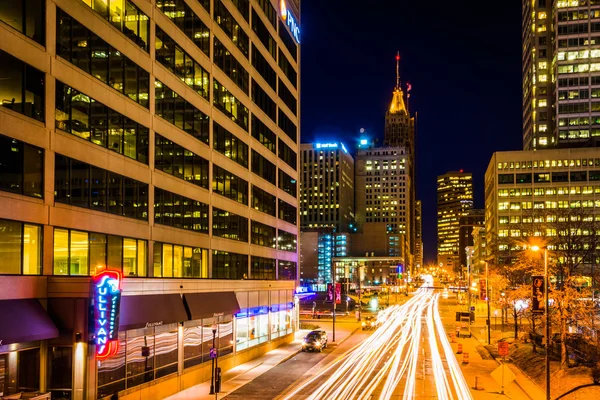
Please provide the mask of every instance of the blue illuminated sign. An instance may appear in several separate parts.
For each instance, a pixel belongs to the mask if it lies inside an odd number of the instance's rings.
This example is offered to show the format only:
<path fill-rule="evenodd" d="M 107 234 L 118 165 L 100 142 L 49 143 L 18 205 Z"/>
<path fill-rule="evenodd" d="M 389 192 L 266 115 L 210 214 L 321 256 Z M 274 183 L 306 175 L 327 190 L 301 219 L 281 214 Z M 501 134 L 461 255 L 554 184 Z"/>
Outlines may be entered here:
<path fill-rule="evenodd" d="M 360 145 L 366 145 L 368 144 L 368 140 L 366 139 L 361 139 L 360 141 Z"/>
<path fill-rule="evenodd" d="M 110 271 L 106 270 L 94 276 L 93 280 L 94 290 L 94 327 L 96 350 L 96 354 L 97 358 L 105 358 L 117 353 L 118 347 L 118 324 L 120 305 L 121 291 L 120 287 L 121 279 L 121 274 L 117 271 Z"/>
<path fill-rule="evenodd" d="M 342 148 L 345 153 L 348 153 L 348 151 L 344 145 L 345 144 L 341 143 L 340 144 Z"/>
<path fill-rule="evenodd" d="M 315 146 L 316 149 L 337 148 L 338 148 L 338 144 L 336 143 L 316 143 Z"/>
<path fill-rule="evenodd" d="M 300 43 L 300 28 L 294 15 L 288 10 L 286 5 L 285 0 L 280 0 L 280 8 L 281 16 L 283 20 L 286 24 L 292 34 L 292 35 L 297 43 Z"/>

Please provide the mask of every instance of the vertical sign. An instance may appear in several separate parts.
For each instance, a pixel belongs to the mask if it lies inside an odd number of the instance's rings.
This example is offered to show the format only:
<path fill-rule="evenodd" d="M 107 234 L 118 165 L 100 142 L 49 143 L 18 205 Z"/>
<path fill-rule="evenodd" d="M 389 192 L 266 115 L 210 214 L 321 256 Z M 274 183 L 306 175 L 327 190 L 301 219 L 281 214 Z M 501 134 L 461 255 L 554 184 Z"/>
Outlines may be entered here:
<path fill-rule="evenodd" d="M 538 275 L 536 276 L 532 276 L 532 306 L 531 311 L 535 314 L 540 314 L 544 312 L 544 287 L 545 289 L 544 280 L 544 276 Z"/>
<path fill-rule="evenodd" d="M 481 300 L 487 300 L 487 288 L 486 281 L 484 278 L 480 278 L 482 279 L 479 279 L 479 296 Z"/>
<path fill-rule="evenodd" d="M 335 300 L 336 304 L 341 304 L 341 297 L 342 299 L 341 292 L 341 283 L 336 283 L 335 290 L 335 296 L 336 296 Z"/>
<path fill-rule="evenodd" d="M 118 326 L 120 306 L 121 290 L 120 286 L 121 282 L 121 274 L 116 271 L 105 270 L 101 272 L 93 277 L 94 293 L 94 329 L 97 358 L 105 358 L 115 354 L 118 349 Z"/>
<path fill-rule="evenodd" d="M 333 286 L 331 283 L 327 283 L 327 302 L 333 302 Z"/>
<path fill-rule="evenodd" d="M 287 8 L 285 0 L 280 0 L 280 11 L 282 20 L 284 21 L 291 33 L 297 43 L 300 43 L 300 28 L 297 22 L 295 17 Z M 336 146 L 337 148 L 337 143 Z"/>

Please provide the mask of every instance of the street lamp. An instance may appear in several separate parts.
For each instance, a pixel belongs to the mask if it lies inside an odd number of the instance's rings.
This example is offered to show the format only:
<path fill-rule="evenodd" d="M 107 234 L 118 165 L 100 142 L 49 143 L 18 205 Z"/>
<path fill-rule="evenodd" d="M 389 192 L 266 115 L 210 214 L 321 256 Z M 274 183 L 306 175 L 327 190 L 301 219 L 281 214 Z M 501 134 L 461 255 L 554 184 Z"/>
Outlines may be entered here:
<path fill-rule="evenodd" d="M 547 251 L 547 246 L 540 247 L 536 245 L 535 246 L 531 246 L 531 250 L 537 252 L 543 248 L 544 252 L 544 295 L 545 299 L 544 313 L 546 321 L 545 359 L 546 390 L 546 399 L 549 400 L 551 399 L 550 392 L 550 364 L 549 351 L 550 329 L 549 309 L 548 276 Z"/>
<path fill-rule="evenodd" d="M 215 357 L 211 354 L 212 364 L 211 373 L 211 380 L 210 393 L 208 394 L 215 394 L 215 383 L 216 385 L 215 378 Z M 213 335 L 213 340 L 212 349 L 211 353 L 214 351 L 216 352 L 216 341 L 217 325 L 213 323 L 211 327 Z"/>
<path fill-rule="evenodd" d="M 486 294 L 487 310 L 487 321 L 488 341 L 488 345 L 491 344 L 491 325 L 490 306 L 489 285 L 488 263 L 487 261 L 481 261 L 485 263 L 486 279 L 486 291 L 485 296 Z"/>

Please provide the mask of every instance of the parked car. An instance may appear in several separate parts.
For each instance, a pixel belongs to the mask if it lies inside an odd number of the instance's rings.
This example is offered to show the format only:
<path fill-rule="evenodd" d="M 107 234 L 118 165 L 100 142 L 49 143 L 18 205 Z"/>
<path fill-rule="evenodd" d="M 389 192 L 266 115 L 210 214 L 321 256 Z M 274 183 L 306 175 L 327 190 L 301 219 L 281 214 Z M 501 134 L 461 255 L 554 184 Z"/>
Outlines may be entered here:
<path fill-rule="evenodd" d="M 362 330 L 371 330 L 375 329 L 378 325 L 377 320 L 375 316 L 369 316 L 365 318 L 362 323 Z"/>
<path fill-rule="evenodd" d="M 328 340 L 327 333 L 323 330 L 313 330 L 306 335 L 303 340 L 302 347 L 302 351 L 316 351 L 320 352 L 327 347 Z"/>

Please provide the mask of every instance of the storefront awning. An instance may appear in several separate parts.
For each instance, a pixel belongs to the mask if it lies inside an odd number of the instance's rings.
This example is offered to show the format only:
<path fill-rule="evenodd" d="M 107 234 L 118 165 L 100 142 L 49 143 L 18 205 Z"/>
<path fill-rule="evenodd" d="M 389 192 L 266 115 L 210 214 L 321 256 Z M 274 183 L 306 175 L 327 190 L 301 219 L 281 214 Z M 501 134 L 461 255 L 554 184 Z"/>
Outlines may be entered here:
<path fill-rule="evenodd" d="M 220 313 L 227 314 L 235 314 L 240 311 L 240 307 L 234 292 L 207 292 L 203 293 L 188 293 L 184 294 L 184 299 L 190 320 L 195 320 L 203 318 L 208 318 Z"/>
<path fill-rule="evenodd" d="M 128 330 L 169 324 L 189 320 L 180 294 L 165 294 L 163 295 L 153 295 L 123 296 L 121 299 L 121 306 L 119 322 L 119 330 Z"/>
<path fill-rule="evenodd" d="M 12 300 L 0 300 L 0 331 L 0 345 L 5 345 L 13 343 L 21 343 L 54 338 L 59 336 L 58 330 L 42 306 L 37 299 L 16 299 Z"/>

